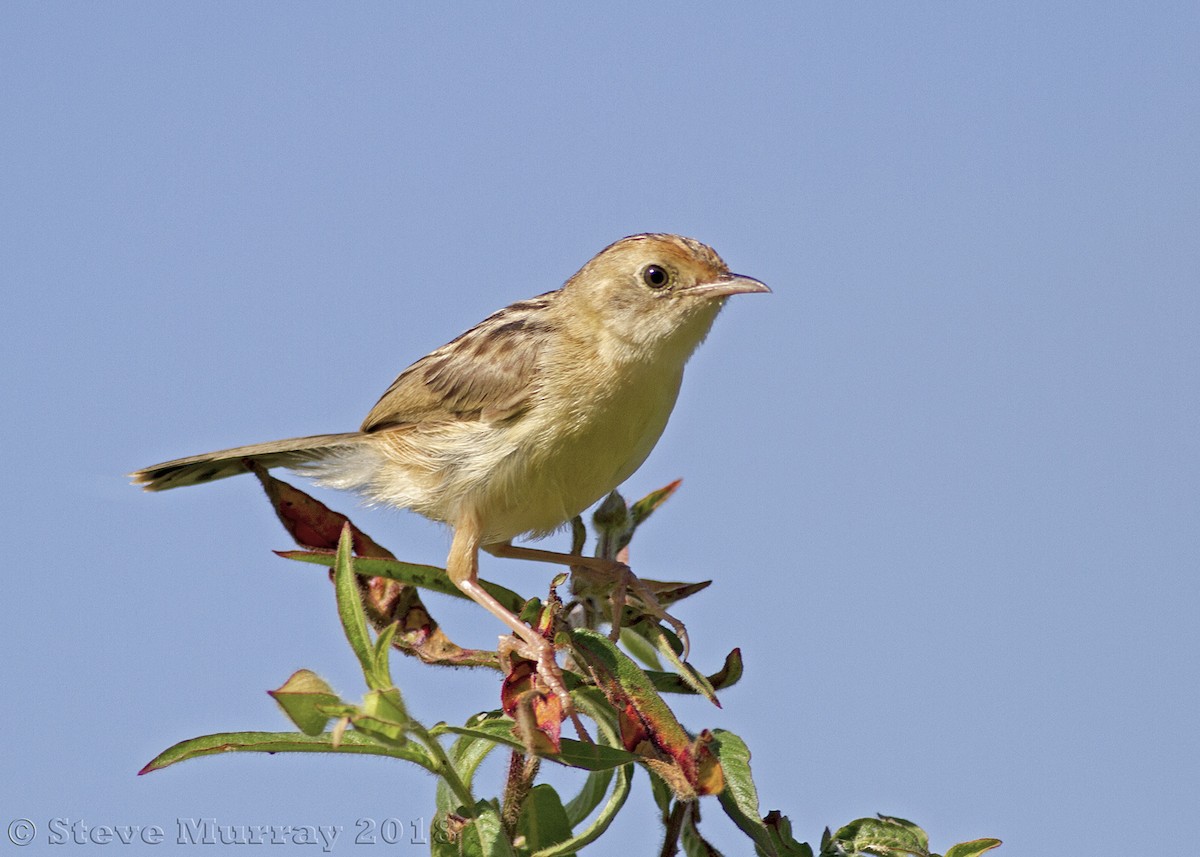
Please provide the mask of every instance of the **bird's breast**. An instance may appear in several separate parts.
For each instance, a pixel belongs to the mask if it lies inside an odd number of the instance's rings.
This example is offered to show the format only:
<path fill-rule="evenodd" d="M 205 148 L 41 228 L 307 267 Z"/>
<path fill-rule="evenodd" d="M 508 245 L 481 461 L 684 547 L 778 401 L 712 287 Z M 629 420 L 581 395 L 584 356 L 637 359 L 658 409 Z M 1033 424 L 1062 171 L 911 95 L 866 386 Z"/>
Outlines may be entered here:
<path fill-rule="evenodd" d="M 548 368 L 532 407 L 512 426 L 516 442 L 494 475 L 482 518 L 493 540 L 504 540 L 525 533 L 543 535 L 553 531 L 622 483 L 642 464 L 660 437 L 676 401 L 682 375 L 682 364 L 675 366 L 632 361 L 599 367 L 597 372 L 578 365 Z"/>

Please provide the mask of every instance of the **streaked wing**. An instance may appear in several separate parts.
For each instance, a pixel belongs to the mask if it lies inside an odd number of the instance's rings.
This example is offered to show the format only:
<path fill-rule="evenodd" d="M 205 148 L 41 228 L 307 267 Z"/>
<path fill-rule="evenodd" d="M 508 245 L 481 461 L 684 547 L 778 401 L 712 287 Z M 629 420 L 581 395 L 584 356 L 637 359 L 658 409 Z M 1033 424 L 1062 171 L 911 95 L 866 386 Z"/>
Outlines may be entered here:
<path fill-rule="evenodd" d="M 494 314 L 480 324 L 413 364 L 397 378 L 367 416 L 361 431 L 370 432 L 441 419 L 471 419 L 500 420 L 514 415 L 527 408 L 537 388 L 536 368 L 547 337 L 555 329 L 546 311 L 558 293 L 553 292 L 514 304 Z"/>

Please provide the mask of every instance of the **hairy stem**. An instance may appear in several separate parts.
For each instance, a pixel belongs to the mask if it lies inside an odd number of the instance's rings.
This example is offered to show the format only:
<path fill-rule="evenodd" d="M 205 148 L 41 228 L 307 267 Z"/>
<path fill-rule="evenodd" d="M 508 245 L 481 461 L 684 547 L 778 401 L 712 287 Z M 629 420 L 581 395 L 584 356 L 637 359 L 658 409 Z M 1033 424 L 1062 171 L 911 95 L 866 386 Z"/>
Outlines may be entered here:
<path fill-rule="evenodd" d="M 420 724 L 415 721 L 410 721 L 409 730 L 428 750 L 436 765 L 436 769 L 431 769 L 431 773 L 442 777 L 468 813 L 474 817 L 475 800 L 471 792 L 454 767 L 441 743 Z"/>
<path fill-rule="evenodd" d="M 514 749 L 511 753 L 502 804 L 502 823 L 506 834 L 510 841 L 515 838 L 523 804 L 531 789 L 540 764 L 540 759 L 535 756 L 528 756 Z"/>
<path fill-rule="evenodd" d="M 680 834 L 692 803 L 676 800 L 667 821 L 664 842 L 659 857 L 674 857 L 678 852 Z"/>

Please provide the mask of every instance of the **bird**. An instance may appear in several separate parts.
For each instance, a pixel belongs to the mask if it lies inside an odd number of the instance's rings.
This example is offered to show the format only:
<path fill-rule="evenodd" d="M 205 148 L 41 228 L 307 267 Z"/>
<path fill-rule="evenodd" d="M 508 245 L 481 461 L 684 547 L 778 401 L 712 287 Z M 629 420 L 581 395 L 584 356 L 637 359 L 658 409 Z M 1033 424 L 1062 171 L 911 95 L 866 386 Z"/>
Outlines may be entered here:
<path fill-rule="evenodd" d="M 135 483 L 152 492 L 205 483 L 247 472 L 251 461 L 264 468 L 282 467 L 312 478 L 318 485 L 355 492 L 369 504 L 411 510 L 453 529 L 446 570 L 452 583 L 514 632 L 545 683 L 571 709 L 552 644 L 489 594 L 478 581 L 479 553 L 571 565 L 588 564 L 587 558 L 511 544 L 516 537 L 541 538 L 557 530 L 630 477 L 657 444 L 675 404 L 685 366 L 731 295 L 771 292 L 759 279 L 733 273 L 713 248 L 680 234 L 644 233 L 624 237 L 600 251 L 558 289 L 505 307 L 402 371 L 355 431 L 278 440 L 186 457 L 140 469 L 129 475 Z"/>

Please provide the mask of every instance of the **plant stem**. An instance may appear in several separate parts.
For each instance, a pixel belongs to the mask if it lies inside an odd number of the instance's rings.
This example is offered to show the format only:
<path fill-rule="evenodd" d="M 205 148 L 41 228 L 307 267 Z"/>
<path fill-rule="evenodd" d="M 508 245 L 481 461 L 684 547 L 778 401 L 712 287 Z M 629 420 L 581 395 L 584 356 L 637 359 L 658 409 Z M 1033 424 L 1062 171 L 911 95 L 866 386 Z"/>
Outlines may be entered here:
<path fill-rule="evenodd" d="M 511 754 L 502 803 L 502 823 L 506 834 L 510 840 L 516 837 L 517 827 L 523 805 L 531 789 L 540 764 L 540 759 L 535 756 L 528 756 L 514 749 Z"/>
<path fill-rule="evenodd" d="M 440 742 L 430 734 L 423 725 L 414 720 L 410 720 L 408 726 L 409 731 L 427 748 L 437 767 L 430 772 L 443 778 L 470 817 L 474 817 L 475 800 L 471 792 L 454 767 Z"/>
<path fill-rule="evenodd" d="M 659 857 L 674 857 L 678 852 L 678 842 L 685 820 L 692 803 L 676 800 L 666 824 L 665 838 Z"/>

